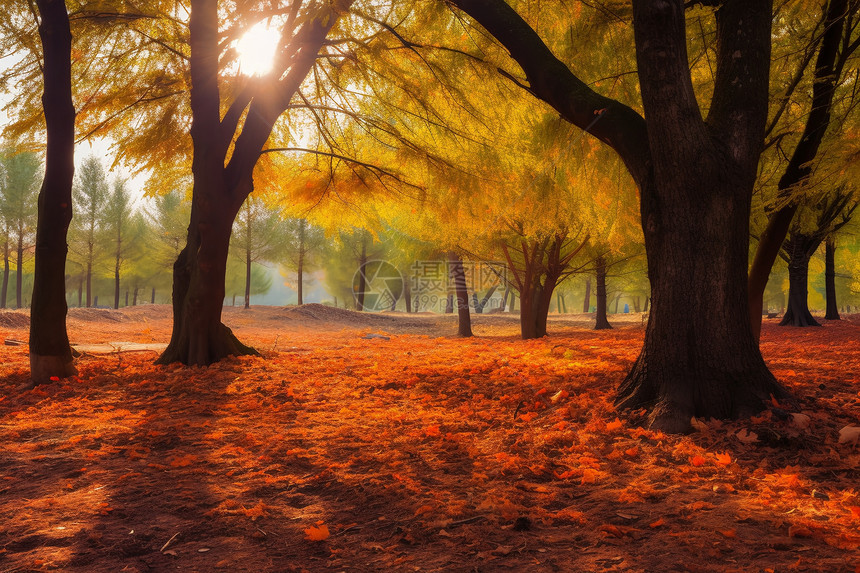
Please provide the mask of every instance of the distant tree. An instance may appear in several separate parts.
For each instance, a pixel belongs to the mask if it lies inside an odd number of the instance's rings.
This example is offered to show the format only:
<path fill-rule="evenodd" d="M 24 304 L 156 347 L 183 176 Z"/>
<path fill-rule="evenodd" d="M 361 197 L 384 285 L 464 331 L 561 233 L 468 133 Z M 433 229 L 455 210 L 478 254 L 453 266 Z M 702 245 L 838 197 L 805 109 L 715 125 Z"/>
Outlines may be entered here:
<path fill-rule="evenodd" d="M 98 249 L 104 226 L 104 212 L 110 192 L 104 167 L 98 158 L 91 156 L 84 160 L 73 193 L 76 207 L 70 231 L 70 241 L 73 251 L 84 267 L 86 294 L 86 307 L 91 307 L 93 303 L 93 273 L 97 258 L 100 254 Z"/>
<path fill-rule="evenodd" d="M 296 273 L 297 304 L 301 306 L 304 302 L 305 274 L 319 265 L 322 252 L 327 244 L 326 238 L 322 229 L 313 225 L 306 218 L 290 218 L 283 223 L 287 236 L 281 259 L 285 268 Z"/>
<path fill-rule="evenodd" d="M 25 250 L 34 238 L 34 216 L 36 212 L 40 170 L 40 161 L 36 154 L 30 152 L 14 153 L 0 157 L 0 214 L 2 214 L 4 235 L 4 270 L 2 288 L 0 295 L 0 308 L 5 308 L 6 304 L 9 274 L 9 258 L 12 245 L 16 250 L 16 308 L 22 308 L 23 267 Z"/>
<path fill-rule="evenodd" d="M 145 232 L 144 222 L 140 216 L 135 219 L 131 196 L 126 184 L 122 179 L 116 179 L 113 184 L 113 188 L 105 203 L 102 218 L 105 242 L 112 257 L 114 280 L 114 308 L 119 309 L 121 272 L 133 257 L 139 256 L 142 247 L 140 240 Z"/>
<path fill-rule="evenodd" d="M 233 230 L 230 241 L 230 253 L 245 264 L 244 308 L 249 308 L 252 285 L 252 263 L 264 261 L 272 262 L 279 258 L 287 239 L 286 230 L 278 212 L 269 208 L 254 196 L 248 195 L 233 224 Z"/>

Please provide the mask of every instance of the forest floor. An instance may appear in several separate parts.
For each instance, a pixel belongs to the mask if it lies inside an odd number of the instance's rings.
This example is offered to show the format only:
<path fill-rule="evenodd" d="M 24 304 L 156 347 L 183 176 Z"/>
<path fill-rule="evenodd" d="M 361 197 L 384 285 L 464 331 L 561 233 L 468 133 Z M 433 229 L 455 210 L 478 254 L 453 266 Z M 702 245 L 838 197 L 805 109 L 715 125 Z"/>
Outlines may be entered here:
<path fill-rule="evenodd" d="M 591 331 L 589 315 L 551 317 L 549 338 L 519 341 L 516 316 L 475 316 L 475 339 L 457 339 L 453 317 L 393 314 L 367 315 L 311 305 L 300 308 L 225 309 L 225 322 L 263 355 L 231 359 L 209 368 L 152 365 L 157 349 L 170 337 L 170 309 L 159 305 L 118 311 L 71 309 L 69 335 L 80 347 L 79 376 L 22 392 L 15 389 L 27 380 L 27 345 L 1 347 L 0 367 L 0 571 L 136 572 L 163 571 L 235 572 L 510 571 L 860 572 L 860 446 L 838 442 L 842 428 L 860 425 L 860 315 L 814 328 L 783 328 L 766 319 L 761 349 L 772 370 L 798 397 L 804 414 L 782 420 L 779 407 L 742 423 L 701 422 L 690 436 L 669 436 L 644 429 L 614 411 L 611 396 L 637 354 L 644 333 L 639 316 L 617 317 L 614 331 Z M 0 311 L 0 340 L 27 340 L 27 314 Z"/>

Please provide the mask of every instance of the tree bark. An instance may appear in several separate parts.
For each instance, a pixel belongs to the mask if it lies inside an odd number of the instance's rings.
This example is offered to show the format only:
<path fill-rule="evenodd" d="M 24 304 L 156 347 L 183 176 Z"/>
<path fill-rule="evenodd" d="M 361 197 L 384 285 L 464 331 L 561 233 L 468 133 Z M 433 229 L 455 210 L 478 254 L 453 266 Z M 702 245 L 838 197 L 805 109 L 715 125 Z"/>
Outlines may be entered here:
<path fill-rule="evenodd" d="M 585 285 L 585 293 L 583 305 L 583 313 L 588 313 L 590 310 L 591 288 L 591 279 L 587 277 Z"/>
<path fill-rule="evenodd" d="M 826 304 L 826 313 L 824 318 L 827 320 L 841 320 L 839 313 L 837 302 L 835 282 L 835 253 L 836 247 L 835 240 L 832 235 L 826 239 L 825 248 L 825 282 Z"/>
<path fill-rule="evenodd" d="M 596 319 L 595 330 L 611 329 L 612 327 L 607 318 L 607 299 L 606 276 L 606 262 L 605 258 L 601 256 L 595 260 L 596 278 Z"/>
<path fill-rule="evenodd" d="M 132 306 L 137 306 L 138 302 L 139 287 L 135 286 L 133 290 L 133 295 Z"/>
<path fill-rule="evenodd" d="M 45 175 L 39 195 L 35 255 L 35 270 L 31 309 L 29 345 L 32 383 L 48 382 L 51 378 L 63 378 L 76 374 L 66 329 L 65 268 L 67 249 L 66 236 L 72 213 L 72 185 L 74 173 L 74 132 L 75 114 L 71 92 L 71 35 L 67 10 L 62 0 L 36 0 L 40 16 L 39 31 L 44 53 L 43 63 L 44 89 L 42 98 L 47 132 L 47 145 Z"/>
<path fill-rule="evenodd" d="M 121 265 L 120 252 L 118 249 L 117 254 L 115 268 L 115 273 L 114 280 L 115 278 L 114 293 L 114 308 L 119 309 L 120 286 L 120 267 Z M 126 307 L 128 303 L 128 298 L 126 295 Z"/>
<path fill-rule="evenodd" d="M 795 326 L 799 327 L 812 326 L 821 326 L 810 313 L 808 306 L 808 268 L 811 255 L 817 248 L 817 242 L 807 235 L 799 233 L 792 233 L 787 243 L 789 255 L 788 271 L 789 275 L 789 293 L 787 309 L 780 324 L 782 326 Z"/>
<path fill-rule="evenodd" d="M 445 314 L 449 314 L 453 313 L 454 309 L 454 301 L 455 295 L 449 292 L 446 297 Z"/>
<path fill-rule="evenodd" d="M 151 294 L 151 304 L 155 304 L 155 297 L 156 291 L 155 287 L 152 287 Z"/>
<path fill-rule="evenodd" d="M 456 253 L 451 252 L 449 255 L 449 260 L 451 268 L 450 273 L 454 283 L 456 298 L 456 305 L 458 313 L 458 335 L 462 337 L 470 337 L 473 335 L 471 329 L 471 322 L 465 273 L 462 261 Z"/>

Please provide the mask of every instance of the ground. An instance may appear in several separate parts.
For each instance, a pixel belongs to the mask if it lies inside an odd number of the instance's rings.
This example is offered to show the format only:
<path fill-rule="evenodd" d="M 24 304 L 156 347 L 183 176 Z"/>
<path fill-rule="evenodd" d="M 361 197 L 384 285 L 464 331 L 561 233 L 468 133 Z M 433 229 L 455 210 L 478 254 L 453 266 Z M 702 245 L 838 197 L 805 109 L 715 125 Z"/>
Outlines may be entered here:
<path fill-rule="evenodd" d="M 120 346 L 117 341 L 159 345 L 169 339 L 170 308 L 152 305 L 119 311 L 72 309 L 69 320 L 70 338 L 80 345 L 79 376 L 21 393 L 15 388 L 27 380 L 27 346 L 2 346 L 0 389 L 0 571 L 136 572 L 157 571 L 367 571 L 721 571 L 793 571 L 860 572 L 860 448 L 839 441 L 842 428 L 860 425 L 860 316 L 805 329 L 779 327 L 766 319 L 761 349 L 773 372 L 798 396 L 804 415 L 790 417 L 778 403 L 756 420 L 731 423 L 701 421 L 690 436 L 669 436 L 643 429 L 611 407 L 612 393 L 635 358 L 644 333 L 639 316 L 629 316 L 612 331 L 591 331 L 587 315 L 551 319 L 548 338 L 521 342 L 515 316 L 475 316 L 475 339 L 456 339 L 453 318 L 403 314 L 365 315 L 311 305 L 300 308 L 225 309 L 225 322 L 263 355 L 229 360 L 207 369 L 152 365 L 156 346 Z M 27 341 L 27 316 L 21 312 L 0 312 L 0 339 Z"/>

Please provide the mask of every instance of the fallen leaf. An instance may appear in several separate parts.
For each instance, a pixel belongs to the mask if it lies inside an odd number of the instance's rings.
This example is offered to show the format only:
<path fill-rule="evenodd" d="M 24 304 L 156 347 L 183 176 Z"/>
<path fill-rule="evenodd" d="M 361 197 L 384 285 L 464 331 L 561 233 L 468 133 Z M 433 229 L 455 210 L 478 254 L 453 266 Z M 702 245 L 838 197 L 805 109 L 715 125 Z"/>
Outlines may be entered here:
<path fill-rule="evenodd" d="M 620 419 L 616 417 L 617 418 L 613 421 L 606 424 L 606 430 L 609 431 L 613 431 L 617 430 L 621 428 L 623 424 L 620 420 Z"/>
<path fill-rule="evenodd" d="M 658 528 L 664 525 L 666 521 L 662 517 L 657 520 L 649 524 L 649 527 L 653 529 Z"/>
<path fill-rule="evenodd" d="M 324 524 L 318 526 L 312 526 L 308 528 L 304 529 L 305 534 L 307 540 L 312 541 L 323 541 L 329 538 L 330 534 L 328 527 Z"/>
<path fill-rule="evenodd" d="M 732 539 L 736 538 L 737 533 L 735 529 L 728 529 L 726 530 L 718 530 L 724 537 Z"/>
<path fill-rule="evenodd" d="M 568 396 L 569 395 L 567 391 L 563 390 L 559 390 L 558 392 L 553 395 L 550 399 L 550 402 L 554 404 L 558 403 L 560 400 Z"/>
<path fill-rule="evenodd" d="M 792 419 L 792 424 L 798 428 L 803 429 L 807 428 L 810 422 L 810 418 L 808 415 L 800 413 L 791 413 Z"/>
<path fill-rule="evenodd" d="M 715 455 L 716 459 L 716 463 L 721 466 L 729 466 L 732 462 L 730 454 L 726 453 L 717 453 Z"/>
<path fill-rule="evenodd" d="M 697 455 L 690 458 L 690 464 L 696 467 L 700 467 L 702 466 L 706 463 L 706 459 L 702 456 L 701 455 Z"/>
<path fill-rule="evenodd" d="M 839 444 L 849 443 L 856 445 L 860 439 L 860 427 L 850 426 L 850 425 L 842 428 L 839 432 Z"/>
<path fill-rule="evenodd" d="M 740 441 L 746 444 L 750 444 L 755 442 L 759 439 L 757 434 L 746 429 L 740 429 L 735 435 Z"/>
<path fill-rule="evenodd" d="M 691 419 L 691 427 L 697 431 L 703 433 L 707 433 L 710 431 L 710 427 L 704 421 L 700 420 L 694 416 Z"/>

